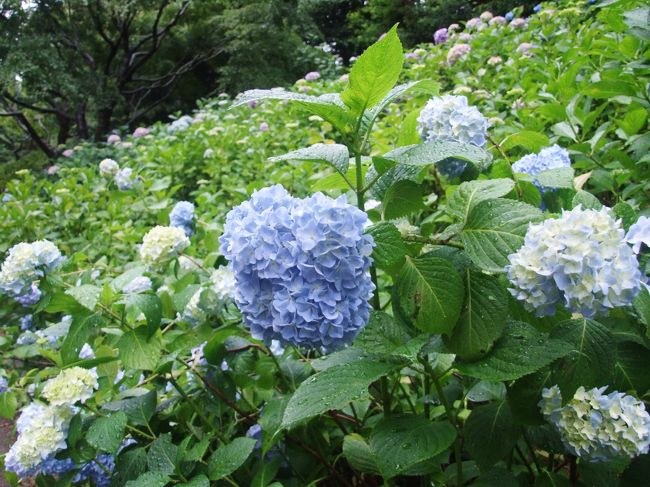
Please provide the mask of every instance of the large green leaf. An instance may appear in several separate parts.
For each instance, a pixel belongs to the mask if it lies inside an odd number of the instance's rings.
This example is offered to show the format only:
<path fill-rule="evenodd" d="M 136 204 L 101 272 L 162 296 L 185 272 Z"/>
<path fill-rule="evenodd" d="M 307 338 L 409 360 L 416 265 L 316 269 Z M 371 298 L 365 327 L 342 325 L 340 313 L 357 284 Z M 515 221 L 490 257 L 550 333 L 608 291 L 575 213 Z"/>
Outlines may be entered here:
<path fill-rule="evenodd" d="M 406 247 L 402 239 L 399 231 L 393 224 L 386 222 L 381 222 L 368 228 L 366 232 L 373 237 L 375 244 L 372 255 L 375 265 L 383 269 L 389 269 L 402 263 L 407 252 Z"/>
<path fill-rule="evenodd" d="M 428 79 L 423 80 L 418 80 L 396 86 L 389 91 L 389 92 L 378 104 L 368 111 L 369 122 L 373 122 L 382 110 L 386 108 L 389 104 L 409 91 L 414 90 L 426 93 L 430 95 L 438 95 L 439 85 L 432 80 Z"/>
<path fill-rule="evenodd" d="M 571 397 L 578 387 L 582 386 L 586 388 L 597 387 L 610 383 L 613 376 L 616 359 L 616 343 L 611 333 L 605 326 L 594 320 L 584 318 L 575 320 L 568 320 L 559 324 L 550 332 L 550 338 L 563 341 L 572 345 L 572 350 L 558 363 L 553 375 L 553 382 L 559 385 L 564 397 Z"/>
<path fill-rule="evenodd" d="M 404 345 L 410 338 L 406 332 L 396 323 L 392 316 L 384 312 L 373 310 L 368 323 L 355 339 L 354 346 L 357 347 L 370 354 L 390 354 Z"/>
<path fill-rule="evenodd" d="M 462 279 L 453 265 L 449 262 L 440 258 L 425 255 L 417 258 L 406 257 L 405 261 L 396 282 L 396 287 L 400 297 L 400 303 L 403 313 L 412 319 L 419 328 L 430 333 L 445 334 L 451 333 L 460 315 L 464 294 L 464 288 Z"/>
<path fill-rule="evenodd" d="M 638 397 L 643 397 L 650 388 L 650 376 L 647 369 L 650 362 L 650 352 L 647 348 L 636 343 L 628 342 L 618 343 L 613 387 L 620 391 L 636 391 Z"/>
<path fill-rule="evenodd" d="M 449 199 L 446 210 L 450 214 L 457 217 L 462 220 L 466 221 L 471 210 L 479 203 L 486 200 L 498 198 L 507 194 L 513 189 L 515 184 L 513 180 L 502 178 L 503 179 L 479 180 L 464 182 L 459 186 Z"/>
<path fill-rule="evenodd" d="M 349 85 L 341 94 L 342 101 L 357 115 L 375 106 L 388 94 L 398 80 L 404 61 L 402 46 L 397 34 L 397 26 L 396 24 L 385 36 L 367 49 L 359 57 L 353 65 L 349 75 Z"/>
<path fill-rule="evenodd" d="M 465 447 L 482 469 L 489 467 L 498 461 L 507 459 L 516 444 L 520 431 L 518 426 L 514 424 L 510 409 L 507 402 L 501 401 L 477 407 L 471 411 L 464 428 Z"/>
<path fill-rule="evenodd" d="M 345 176 L 347 172 L 349 164 L 349 152 L 347 146 L 340 144 L 327 144 L 319 143 L 311 146 L 293 151 L 286 154 L 269 158 L 269 162 L 277 162 L 289 160 L 303 161 L 328 164 L 338 171 L 341 175 Z"/>
<path fill-rule="evenodd" d="M 390 220 L 400 218 L 416 212 L 424 208 L 422 189 L 420 185 L 410 180 L 400 180 L 388 188 L 384 195 L 383 202 L 383 219 Z"/>
<path fill-rule="evenodd" d="M 511 322 L 506 325 L 502 338 L 498 340 L 489 354 L 483 358 L 474 362 L 457 364 L 457 368 L 461 373 L 484 380 L 497 381 L 504 381 L 513 380 L 535 372 L 559 358 L 569 354 L 572 349 L 572 345 L 564 340 L 549 337 L 526 323 L 518 322 Z"/>
<path fill-rule="evenodd" d="M 6 391 L 0 393 L 0 417 L 8 419 L 13 420 L 18 407 L 18 399 L 16 395 L 13 391 Z"/>
<path fill-rule="evenodd" d="M 536 152 L 549 145 L 549 138 L 544 134 L 532 131 L 525 130 L 513 134 L 505 138 L 500 144 L 502 149 L 507 151 L 516 146 L 520 146 L 529 151 L 530 152 Z"/>
<path fill-rule="evenodd" d="M 124 437 L 124 434 L 128 419 L 124 412 L 119 411 L 107 416 L 96 419 L 91 425 L 86 435 L 86 439 L 90 445 L 102 451 L 110 453 L 116 453 Z"/>
<path fill-rule="evenodd" d="M 499 198 L 485 201 L 470 210 L 465 226 L 460 234 L 460 238 L 465 246 L 465 250 L 475 264 L 484 270 L 490 272 L 504 272 L 505 267 L 508 263 L 508 256 L 518 250 L 523 244 L 525 234 L 530 223 L 542 220 L 543 216 L 539 209 L 521 202 Z"/>
<path fill-rule="evenodd" d="M 117 458 L 115 471 L 113 478 L 115 485 L 125 485 L 127 481 L 137 479 L 146 469 L 146 452 L 144 448 L 136 448 L 122 452 Z"/>
<path fill-rule="evenodd" d="M 464 311 L 462 313 L 459 321 L 447 343 L 450 350 L 462 358 L 468 360 L 476 359 L 487 353 L 491 348 L 494 342 L 499 338 L 508 319 L 508 299 L 507 292 L 496 277 L 487 275 L 472 269 L 466 269 L 465 274 L 465 285 L 467 292 Z"/>
<path fill-rule="evenodd" d="M 137 479 L 128 481 L 125 487 L 165 487 L 168 483 L 170 479 L 168 475 L 158 471 L 153 471 L 151 472 L 146 472 L 140 475 Z"/>
<path fill-rule="evenodd" d="M 409 415 L 403 416 L 392 416 L 382 419 L 374 428 L 369 439 L 369 445 L 381 474 L 386 478 L 392 478 L 406 471 L 411 467 L 423 461 L 431 459 L 451 446 L 456 438 L 456 430 L 449 422 L 432 422 L 421 416 Z"/>
<path fill-rule="evenodd" d="M 79 361 L 79 353 L 84 344 L 90 342 L 96 327 L 100 326 L 102 322 L 101 318 L 97 316 L 92 316 L 88 317 L 75 315 L 70 326 L 68 333 L 65 338 L 61 347 L 61 356 L 64 366 Z"/>
<path fill-rule="evenodd" d="M 173 473 L 176 469 L 182 453 L 178 447 L 171 442 L 171 433 L 165 433 L 157 438 L 150 447 L 147 456 L 147 466 L 149 471 L 156 472 L 160 472 L 168 475 Z"/>
<path fill-rule="evenodd" d="M 101 290 L 98 286 L 87 284 L 68 289 L 66 293 L 74 298 L 79 304 L 92 311 L 98 303 Z"/>
<path fill-rule="evenodd" d="M 543 389 L 552 386 L 551 379 L 552 373 L 550 367 L 546 367 L 534 373 L 523 377 L 508 387 L 507 393 L 507 399 L 511 409 L 513 420 L 519 424 L 530 425 L 539 425 L 544 423 L 544 419 L 538 405 Z"/>
<path fill-rule="evenodd" d="M 564 167 L 562 168 L 558 168 L 542 171 L 535 175 L 534 179 L 536 180 L 538 184 L 544 187 L 555 188 L 565 188 L 574 189 L 574 170 L 570 167 Z"/>
<path fill-rule="evenodd" d="M 113 411 L 123 411 L 127 416 L 131 423 L 141 425 L 146 425 L 155 412 L 157 403 L 157 394 L 154 389 L 143 394 L 107 403 L 102 406 L 102 409 Z"/>
<path fill-rule="evenodd" d="M 364 473 L 376 474 L 380 474 L 374 454 L 366 440 L 361 435 L 353 433 L 345 436 L 342 449 L 344 455 L 349 463 L 354 469 Z"/>
<path fill-rule="evenodd" d="M 125 302 L 135 306 L 145 315 L 149 335 L 152 335 L 159 329 L 162 318 L 162 304 L 159 297 L 153 294 L 131 294 L 125 300 Z"/>
<path fill-rule="evenodd" d="M 401 165 L 412 166 L 423 166 L 437 163 L 450 158 L 460 159 L 471 163 L 477 167 L 481 171 L 487 168 L 492 162 L 490 154 L 483 149 L 472 145 L 455 142 L 441 141 L 434 141 L 408 146 L 400 147 L 383 155 L 382 157 Z"/>
<path fill-rule="evenodd" d="M 160 336 L 156 334 L 150 337 L 149 336 L 147 327 L 141 326 L 123 334 L 117 342 L 117 346 L 119 349 L 119 356 L 125 367 L 130 368 L 146 370 L 153 370 L 160 358 L 162 345 Z"/>
<path fill-rule="evenodd" d="M 252 438 L 244 437 L 240 437 L 234 439 L 231 443 L 221 446 L 210 456 L 208 464 L 208 475 L 211 480 L 219 480 L 231 474 L 243 465 L 255 448 L 256 440 Z"/>
<path fill-rule="evenodd" d="M 291 398 L 285 411 L 282 423 L 283 428 L 290 428 L 299 422 L 321 414 L 330 410 L 341 409 L 353 401 L 368 397 L 368 386 L 372 383 L 396 368 L 396 364 L 369 359 L 364 359 L 345 364 L 336 365 L 326 369 L 310 377 L 301 384 Z"/>

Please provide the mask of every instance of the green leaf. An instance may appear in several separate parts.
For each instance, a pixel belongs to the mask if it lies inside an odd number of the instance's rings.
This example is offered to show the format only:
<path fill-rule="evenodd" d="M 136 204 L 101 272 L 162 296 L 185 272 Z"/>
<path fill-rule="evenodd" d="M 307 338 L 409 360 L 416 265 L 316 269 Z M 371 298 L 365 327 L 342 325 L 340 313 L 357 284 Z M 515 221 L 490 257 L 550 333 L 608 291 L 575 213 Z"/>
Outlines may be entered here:
<path fill-rule="evenodd" d="M 634 86 L 621 80 L 604 80 L 593 83 L 589 83 L 582 91 L 582 93 L 593 98 L 602 99 L 607 99 L 619 96 L 636 96 L 636 91 Z"/>
<path fill-rule="evenodd" d="M 537 132 L 524 130 L 510 135 L 503 140 L 500 145 L 503 150 L 507 151 L 517 146 L 523 147 L 525 149 L 530 152 L 537 152 L 550 144 L 549 138 L 544 134 Z"/>
<path fill-rule="evenodd" d="M 384 208 L 383 215 L 383 219 L 390 220 L 400 218 L 416 212 L 424 208 L 424 204 L 422 198 L 422 190 L 421 186 L 414 182 L 409 180 L 401 180 L 390 186 L 386 192 L 382 203 Z"/>
<path fill-rule="evenodd" d="M 170 433 L 165 433 L 157 438 L 150 447 L 147 456 L 147 466 L 149 471 L 154 472 L 158 472 L 169 475 L 175 472 L 178 461 L 180 451 L 177 446 L 172 443 Z"/>
<path fill-rule="evenodd" d="M 473 145 L 458 143 L 459 142 L 436 141 L 408 146 L 400 147 L 383 155 L 382 158 L 391 160 L 401 165 L 412 166 L 423 166 L 437 163 L 450 158 L 460 159 L 472 163 L 481 171 L 489 167 L 492 161 L 489 153 L 482 149 Z"/>
<path fill-rule="evenodd" d="M 507 399 L 511 409 L 513 419 L 517 424 L 532 425 L 540 425 L 544 423 L 544 418 L 538 406 L 543 389 L 551 386 L 551 369 L 548 367 L 539 371 L 521 378 L 509 387 L 507 393 Z"/>
<path fill-rule="evenodd" d="M 559 358 L 571 353 L 572 345 L 560 339 L 550 338 L 544 333 L 538 331 L 528 324 L 519 322 L 511 322 L 506 325 L 502 338 L 498 340 L 490 353 L 479 361 L 457 364 L 457 368 L 461 373 L 484 380 L 497 381 L 505 381 L 514 380 L 537 371 Z"/>
<path fill-rule="evenodd" d="M 311 162 L 328 164 L 338 171 L 341 175 L 345 176 L 347 172 L 350 158 L 348 149 L 345 145 L 339 144 L 327 144 L 319 143 L 314 145 L 290 152 L 286 154 L 269 158 L 269 162 L 277 162 L 290 160 Z"/>
<path fill-rule="evenodd" d="M 617 344 L 617 354 L 614 377 L 614 389 L 621 391 L 636 391 L 638 397 L 643 397 L 650 388 L 650 374 L 647 373 L 647 367 L 650 362 L 650 350 L 638 344 L 630 342 L 625 342 Z"/>
<path fill-rule="evenodd" d="M 101 291 L 101 288 L 89 284 L 86 284 L 66 290 L 66 294 L 71 296 L 80 304 L 89 310 L 93 311 L 98 302 Z"/>
<path fill-rule="evenodd" d="M 492 466 L 498 461 L 507 459 L 516 444 L 520 432 L 519 427 L 514 424 L 510 409 L 507 402 L 502 401 L 480 406 L 472 410 L 464 428 L 465 447 L 472 457 L 482 469 Z"/>
<path fill-rule="evenodd" d="M 339 409 L 347 406 L 349 402 L 368 397 L 368 386 L 395 368 L 395 364 L 369 359 L 355 361 L 347 364 L 336 365 L 314 375 L 302 382 L 290 400 L 285 411 L 282 423 L 283 428 L 288 429 L 297 423 L 321 414 L 327 411 Z"/>
<path fill-rule="evenodd" d="M 159 329 L 162 318 L 162 304 L 159 297 L 153 294 L 133 294 L 126 297 L 126 302 L 138 308 L 145 316 L 147 323 L 147 327 L 149 335 L 152 335 Z"/>
<path fill-rule="evenodd" d="M 479 205 L 470 210 L 465 226 L 460 234 L 465 250 L 475 264 L 485 271 L 492 272 L 504 272 L 505 267 L 508 263 L 508 256 L 518 250 L 523 244 L 525 236 L 529 223 L 541 221 L 543 216 L 540 210 L 527 204 L 516 201 L 504 199 L 493 199 L 484 201 Z"/>
<path fill-rule="evenodd" d="M 119 356 L 125 367 L 144 370 L 153 370 L 160 359 L 162 345 L 160 337 L 157 335 L 149 336 L 147 327 L 141 326 L 123 334 L 117 342 L 117 346 L 119 349 Z"/>
<path fill-rule="evenodd" d="M 105 417 L 100 417 L 93 422 L 90 427 L 86 436 L 86 439 L 90 445 L 102 451 L 110 453 L 116 453 L 124 437 L 124 434 L 128 419 L 124 412 L 119 411 Z"/>
<path fill-rule="evenodd" d="M 409 336 L 395 321 L 389 314 L 379 311 L 372 310 L 368 323 L 355 339 L 354 345 L 367 353 L 382 354 L 388 355 L 399 348 L 409 340 Z"/>
<path fill-rule="evenodd" d="M 508 299 L 507 292 L 496 277 L 490 276 L 468 268 L 465 272 L 465 286 L 467 293 L 465 308 L 458 323 L 449 339 L 446 343 L 450 350 L 465 360 L 473 360 L 485 355 L 491 348 L 494 342 L 499 338 L 508 319 Z"/>
<path fill-rule="evenodd" d="M 455 216 L 464 221 L 466 221 L 471 210 L 479 203 L 486 200 L 498 198 L 507 194 L 514 189 L 515 184 L 513 180 L 502 178 L 501 179 L 483 180 L 476 180 L 462 183 L 454 192 L 449 199 L 446 210 L 450 215 Z"/>
<path fill-rule="evenodd" d="M 646 329 L 646 337 L 650 338 L 650 292 L 646 289 L 644 287 L 634 300 L 633 305 L 635 311 L 639 317 L 639 321 L 645 325 Z"/>
<path fill-rule="evenodd" d="M 219 480 L 231 474 L 243 465 L 255 448 L 256 440 L 251 438 L 244 437 L 240 437 L 234 439 L 230 444 L 220 446 L 210 457 L 208 464 L 208 475 L 211 480 Z"/>
<path fill-rule="evenodd" d="M 210 487 L 210 481 L 205 475 L 201 474 L 194 477 L 190 480 L 182 483 L 176 484 L 177 487 Z"/>
<path fill-rule="evenodd" d="M 0 394 L 0 417 L 7 418 L 5 419 L 13 420 L 18 406 L 18 401 L 17 397 L 15 393 L 11 391 L 6 391 L 1 393 Z"/>
<path fill-rule="evenodd" d="M 390 29 L 383 38 L 371 46 L 357 59 L 349 73 L 349 85 L 341 94 L 341 99 L 355 114 L 359 115 L 379 103 L 390 91 L 398 80 L 404 61 L 402 46 L 397 34 L 397 24 Z"/>
<path fill-rule="evenodd" d="M 90 317 L 75 315 L 73 319 L 68 332 L 61 347 L 61 356 L 64 366 L 79 361 L 79 354 L 81 349 L 85 343 L 89 343 L 96 327 L 101 326 L 102 321 L 100 317 L 96 316 L 90 316 Z"/>
<path fill-rule="evenodd" d="M 146 469 L 146 452 L 144 448 L 134 448 L 121 453 L 118 457 L 116 464 L 116 469 L 113 478 L 115 485 L 125 485 L 127 481 L 137 479 Z"/>
<path fill-rule="evenodd" d="M 392 102 L 402 96 L 409 91 L 414 90 L 426 93 L 429 95 L 437 95 L 439 91 L 439 84 L 431 79 L 425 79 L 421 80 L 418 80 L 396 86 L 390 90 L 386 96 L 374 107 L 368 113 L 370 119 L 372 120 L 385 108 Z"/>
<path fill-rule="evenodd" d="M 146 270 L 146 266 L 136 266 L 126 271 L 111 281 L 110 285 L 113 289 L 117 291 L 121 291 L 125 286 L 136 278 L 141 276 Z"/>
<path fill-rule="evenodd" d="M 595 196 L 588 192 L 583 190 L 578 190 L 572 201 L 572 209 L 580 205 L 581 205 L 583 209 L 598 209 L 602 208 L 602 204 L 600 202 Z"/>
<path fill-rule="evenodd" d="M 135 480 L 131 480 L 127 482 L 125 487 L 165 487 L 169 481 L 169 476 L 161 472 L 146 472 L 141 475 Z"/>
<path fill-rule="evenodd" d="M 376 266 L 383 269 L 389 269 L 402 263 L 407 252 L 406 247 L 402 239 L 399 231 L 393 224 L 386 222 L 381 222 L 368 228 L 365 232 L 373 237 L 375 244 L 372 256 Z"/>
<path fill-rule="evenodd" d="M 345 436 L 342 449 L 345 457 L 350 465 L 355 469 L 363 473 L 376 474 L 380 473 L 375 457 L 370 447 L 366 441 L 361 435 L 354 433 Z"/>
<path fill-rule="evenodd" d="M 418 463 L 430 459 L 444 451 L 452 445 L 456 437 L 456 429 L 448 422 L 432 422 L 421 416 L 409 415 L 387 417 L 380 420 L 371 433 L 369 444 L 379 469 L 384 478 L 392 478 L 407 470 Z"/>
<path fill-rule="evenodd" d="M 566 355 L 558 363 L 553 375 L 553 383 L 558 384 L 564 397 L 572 397 L 578 387 L 582 386 L 586 388 L 597 387 L 610 383 L 614 371 L 616 355 L 616 345 L 613 336 L 605 326 L 594 320 L 584 318 L 575 320 L 568 320 L 557 325 L 551 332 L 549 337 L 572 345 L 570 353 Z"/>
<path fill-rule="evenodd" d="M 407 257 L 396 281 L 395 285 L 400 297 L 400 303 L 403 313 L 415 323 L 417 327 L 429 333 L 444 334 L 450 334 L 459 318 L 464 296 L 464 288 L 462 279 L 453 265 L 449 262 L 440 258 L 425 256 L 415 258 Z"/>
<path fill-rule="evenodd" d="M 574 170 L 570 167 L 565 167 L 561 168 L 558 168 L 542 171 L 534 176 L 534 178 L 542 187 L 557 188 L 565 188 L 574 189 L 574 184 L 573 180 L 574 176 Z"/>
<path fill-rule="evenodd" d="M 130 422 L 137 425 L 147 425 L 150 419 L 153 415 L 155 411 L 157 403 L 157 395 L 155 390 L 151 390 L 141 395 L 107 403 L 102 406 L 102 409 L 112 411 L 123 411 L 127 416 Z"/>

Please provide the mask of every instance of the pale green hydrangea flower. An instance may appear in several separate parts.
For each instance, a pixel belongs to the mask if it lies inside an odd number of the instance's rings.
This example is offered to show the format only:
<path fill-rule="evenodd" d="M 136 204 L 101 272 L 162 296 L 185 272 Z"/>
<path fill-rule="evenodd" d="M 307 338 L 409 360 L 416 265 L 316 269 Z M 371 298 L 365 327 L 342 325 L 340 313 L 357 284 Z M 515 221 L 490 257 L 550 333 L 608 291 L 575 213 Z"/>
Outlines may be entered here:
<path fill-rule="evenodd" d="M 149 231 L 144 237 L 140 250 L 140 257 L 147 265 L 156 265 L 161 263 L 169 258 L 176 256 L 190 245 L 190 241 L 181 228 L 161 226 L 156 226 Z"/>
<path fill-rule="evenodd" d="M 79 367 L 73 367 L 63 370 L 54 378 L 46 382 L 41 395 L 48 400 L 50 404 L 55 406 L 64 405 L 71 405 L 79 402 L 83 403 L 92 396 L 94 390 L 98 388 L 98 378 L 96 370 Z"/>

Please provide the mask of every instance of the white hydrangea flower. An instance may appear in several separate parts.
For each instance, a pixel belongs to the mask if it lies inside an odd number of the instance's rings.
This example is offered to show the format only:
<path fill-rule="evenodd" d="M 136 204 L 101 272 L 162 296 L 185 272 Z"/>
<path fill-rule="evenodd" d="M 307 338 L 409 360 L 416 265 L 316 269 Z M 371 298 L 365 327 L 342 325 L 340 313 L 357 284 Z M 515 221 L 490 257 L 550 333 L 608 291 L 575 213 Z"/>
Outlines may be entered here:
<path fill-rule="evenodd" d="M 442 141 L 450 141 L 470 144 L 480 147 L 485 147 L 488 124 L 487 120 L 476 107 L 468 105 L 467 97 L 463 96 L 444 95 L 430 99 L 422 110 L 418 118 L 418 132 L 424 142 Z"/>
<path fill-rule="evenodd" d="M 107 158 L 100 161 L 99 166 L 99 171 L 101 176 L 106 177 L 112 177 L 116 175 L 119 170 L 119 165 L 114 159 Z"/>
<path fill-rule="evenodd" d="M 50 404 L 55 406 L 64 405 L 71 405 L 77 402 L 83 403 L 92 396 L 93 392 L 98 388 L 98 376 L 95 369 L 87 369 L 80 367 L 72 367 L 63 370 L 54 378 L 47 381 L 42 392 L 42 396 L 48 400 Z"/>
<path fill-rule="evenodd" d="M 505 268 L 513 288 L 509 290 L 515 298 L 523 302 L 525 307 L 539 316 L 553 315 L 560 302 L 572 312 L 578 312 L 589 318 L 604 313 L 611 308 L 629 305 L 640 290 L 641 275 L 638 262 L 631 248 L 626 244 L 624 233 L 619 221 L 614 220 L 606 207 L 599 210 L 584 210 L 579 206 L 570 211 L 564 211 L 560 218 L 547 220 L 529 227 L 525 237 L 525 243 L 517 252 L 509 256 L 510 264 Z"/>
<path fill-rule="evenodd" d="M 542 399 L 539 404 L 545 418 L 555 426 L 560 433 L 562 440 L 569 452 L 576 456 L 585 457 L 593 462 L 604 462 L 623 457 L 631 458 L 648 453 L 650 446 L 650 417 L 643 402 L 630 395 L 615 391 L 609 394 L 604 394 L 607 386 L 586 391 L 584 387 L 579 388 L 572 399 L 563 407 L 560 388 L 556 385 L 542 391 Z"/>
<path fill-rule="evenodd" d="M 132 189 L 135 184 L 136 180 L 133 174 L 133 170 L 130 168 L 125 168 L 117 171 L 114 176 L 114 180 L 119 190 L 124 191 Z"/>
<path fill-rule="evenodd" d="M 145 276 L 139 276 L 134 279 L 128 283 L 122 288 L 122 292 L 128 294 L 137 294 L 148 291 L 152 288 L 152 282 L 150 278 Z"/>
<path fill-rule="evenodd" d="M 89 359 L 93 359 L 95 358 L 95 354 L 93 349 L 92 348 L 88 343 L 84 343 L 79 353 L 79 358 L 83 360 Z"/>
<path fill-rule="evenodd" d="M 632 247 L 635 254 L 639 254 L 643 245 L 650 249 L 650 218 L 643 216 L 638 218 L 637 222 L 631 225 L 626 235 L 626 241 L 633 246 Z"/>
<path fill-rule="evenodd" d="M 53 243 L 47 240 L 41 240 L 30 243 L 19 243 L 10 249 L 7 256 L 0 269 L 0 290 L 15 297 L 32 292 L 32 286 L 35 281 L 44 276 L 46 272 L 58 267 L 64 260 L 60 251 Z"/>
<path fill-rule="evenodd" d="M 190 241 L 182 228 L 162 226 L 156 226 L 149 231 L 143 238 L 143 242 L 140 248 L 140 257 L 146 264 L 151 265 L 159 264 L 169 258 L 176 256 L 190 245 Z"/>
<path fill-rule="evenodd" d="M 212 284 L 211 288 L 215 293 L 221 302 L 225 302 L 229 300 L 233 300 L 235 296 L 235 291 L 236 285 L 234 273 L 226 266 L 222 266 L 212 272 L 210 279 Z"/>
<path fill-rule="evenodd" d="M 186 305 L 182 315 L 182 319 L 193 325 L 203 322 L 208 317 L 204 310 L 200 306 L 200 299 L 202 294 L 204 290 L 202 288 L 194 293 Z"/>
<path fill-rule="evenodd" d="M 417 226 L 413 225 L 405 218 L 402 218 L 391 221 L 396 226 L 400 233 L 403 237 L 417 235 L 419 234 L 419 230 Z"/>

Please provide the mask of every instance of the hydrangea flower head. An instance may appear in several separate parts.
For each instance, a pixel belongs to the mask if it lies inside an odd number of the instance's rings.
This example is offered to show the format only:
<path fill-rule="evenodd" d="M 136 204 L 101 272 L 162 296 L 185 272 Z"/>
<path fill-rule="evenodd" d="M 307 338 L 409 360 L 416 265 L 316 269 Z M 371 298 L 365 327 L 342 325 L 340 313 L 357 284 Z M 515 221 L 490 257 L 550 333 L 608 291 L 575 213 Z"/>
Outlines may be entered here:
<path fill-rule="evenodd" d="M 93 349 L 92 348 L 88 343 L 84 343 L 79 353 L 79 358 L 83 360 L 91 359 L 95 359 L 95 354 Z"/>
<path fill-rule="evenodd" d="M 137 127 L 133 133 L 133 137 L 136 138 L 140 138 L 144 137 L 148 135 L 150 131 L 148 128 L 144 127 Z"/>
<path fill-rule="evenodd" d="M 471 29 L 480 28 L 483 24 L 481 19 L 479 18 L 472 18 L 466 22 L 466 27 L 467 29 Z"/>
<path fill-rule="evenodd" d="M 189 115 L 185 115 L 175 120 L 169 125 L 168 130 L 169 133 L 172 134 L 183 131 L 187 129 L 194 123 L 194 119 Z"/>
<path fill-rule="evenodd" d="M 460 25 L 456 23 L 452 23 L 447 28 L 449 33 L 452 33 L 459 30 L 460 29 Z"/>
<path fill-rule="evenodd" d="M 304 78 L 307 81 L 313 81 L 318 80 L 321 76 L 319 72 L 317 71 L 313 71 L 308 73 L 307 73 Z"/>
<path fill-rule="evenodd" d="M 0 375 L 0 393 L 3 393 L 7 391 L 9 386 L 7 378 L 2 375 Z"/>
<path fill-rule="evenodd" d="M 235 299 L 236 286 L 235 275 L 229 267 L 223 266 L 211 272 L 212 273 L 210 279 L 212 283 L 211 289 L 214 291 L 220 301 L 224 302 Z"/>
<path fill-rule="evenodd" d="M 150 278 L 145 276 L 139 276 L 134 279 L 128 283 L 122 288 L 122 292 L 126 294 L 137 294 L 142 293 L 148 291 L 152 288 L 152 282 Z"/>
<path fill-rule="evenodd" d="M 120 191 L 126 191 L 132 189 L 135 184 L 136 180 L 133 176 L 133 170 L 130 168 L 124 168 L 117 171 L 114 176 L 114 180 L 117 186 Z"/>
<path fill-rule="evenodd" d="M 267 132 L 269 129 L 269 124 L 266 122 L 262 122 L 259 127 L 259 131 L 262 132 Z"/>
<path fill-rule="evenodd" d="M 512 21 L 514 17 L 514 13 L 511 11 L 510 11 L 505 14 L 505 18 L 508 22 Z"/>
<path fill-rule="evenodd" d="M 448 64 L 452 65 L 456 63 L 460 59 L 466 55 L 471 51 L 471 47 L 467 44 L 461 43 L 457 43 L 449 50 L 447 56 L 447 60 Z"/>
<path fill-rule="evenodd" d="M 572 166 L 568 151 L 558 145 L 554 145 L 543 149 L 537 154 L 529 154 L 523 157 L 512 165 L 512 170 L 516 173 L 522 173 L 530 176 L 534 176 L 544 171 Z M 544 190 L 537 180 L 533 179 L 533 183 L 541 190 Z"/>
<path fill-rule="evenodd" d="M 444 96 L 431 98 L 422 110 L 418 119 L 418 132 L 424 142 L 442 141 L 449 141 L 470 144 L 480 147 L 485 147 L 488 124 L 487 120 L 476 107 L 468 105 L 467 97 L 463 96 L 444 95 Z"/>
<path fill-rule="evenodd" d="M 504 25 L 506 22 L 507 21 L 505 17 L 501 16 L 495 16 L 489 21 L 489 25 L 491 26 L 498 25 Z"/>
<path fill-rule="evenodd" d="M 643 402 L 632 396 L 615 391 L 605 395 L 607 386 L 586 391 L 584 387 L 579 387 L 572 399 L 563 407 L 560 388 L 556 385 L 542 391 L 542 399 L 538 405 L 546 419 L 553 424 L 560 434 L 564 445 L 571 454 L 588 459 L 593 462 L 605 462 L 626 457 L 631 458 L 647 453 L 650 447 L 650 417 Z"/>
<path fill-rule="evenodd" d="M 149 231 L 143 238 L 143 242 L 140 248 L 140 257 L 147 265 L 156 265 L 161 263 L 170 258 L 174 257 L 187 248 L 191 244 L 185 233 L 181 228 L 174 227 L 156 226 Z"/>
<path fill-rule="evenodd" d="M 637 222 L 631 225 L 626 235 L 627 242 L 632 245 L 632 248 L 635 254 L 640 254 L 643 245 L 650 250 L 650 218 L 643 216 L 638 218 Z"/>
<path fill-rule="evenodd" d="M 43 397 L 47 399 L 51 405 L 55 406 L 66 405 L 72 405 L 78 402 L 83 403 L 92 396 L 94 390 L 98 388 L 98 378 L 96 370 L 79 367 L 73 367 L 63 370 L 54 378 L 47 381 L 42 392 Z"/>
<path fill-rule="evenodd" d="M 510 26 L 515 29 L 524 28 L 527 26 L 527 21 L 523 18 L 515 18 L 510 22 Z"/>
<path fill-rule="evenodd" d="M 599 210 L 584 210 L 579 206 L 570 211 L 564 211 L 560 218 L 547 220 L 529 227 L 525 237 L 524 245 L 515 253 L 509 256 L 510 263 L 506 268 L 512 287 L 510 291 L 515 298 L 523 302 L 524 306 L 538 316 L 554 315 L 557 305 L 563 304 L 570 311 L 580 313 L 587 317 L 605 313 L 611 308 L 629 305 L 640 290 L 641 275 L 636 257 L 625 241 L 624 233 L 619 221 L 614 220 L 606 207 Z"/>
<path fill-rule="evenodd" d="M 447 41 L 448 37 L 448 29 L 446 28 L 441 28 L 437 30 L 436 30 L 433 37 L 434 41 L 434 44 L 441 44 Z"/>
<path fill-rule="evenodd" d="M 121 140 L 120 136 L 116 134 L 110 134 L 107 139 L 107 143 L 110 144 L 116 144 L 120 142 Z"/>
<path fill-rule="evenodd" d="M 488 59 L 487 64 L 491 66 L 497 65 L 502 63 L 503 59 L 499 56 L 493 56 Z"/>
<path fill-rule="evenodd" d="M 488 11 L 483 11 L 485 12 L 481 13 L 479 17 L 481 21 L 486 22 L 490 21 L 490 20 L 494 17 L 492 13 Z"/>
<path fill-rule="evenodd" d="M 72 157 L 74 154 L 74 150 L 72 149 L 67 149 L 62 152 L 62 156 L 68 158 Z"/>
<path fill-rule="evenodd" d="M 526 42 L 520 43 L 515 51 L 527 57 L 532 56 L 532 50 L 535 46 L 533 44 Z"/>
<path fill-rule="evenodd" d="M 99 171 L 101 176 L 106 177 L 112 177 L 116 175 L 119 170 L 119 165 L 115 160 L 107 158 L 100 161 L 99 166 Z"/>
<path fill-rule="evenodd" d="M 368 219 L 366 214 L 346 202 L 344 197 L 333 199 L 319 193 L 304 199 L 293 198 L 280 184 L 255 192 L 250 199 L 228 213 L 223 235 L 220 239 L 222 253 L 229 261 L 235 276 L 236 288 L 235 300 L 253 337 L 264 340 L 268 345 L 274 339 L 306 348 L 330 350 L 349 343 L 368 322 L 370 310 L 369 300 L 375 290 L 369 274 L 373 242 L 372 236 L 364 235 L 364 229 Z"/>
<path fill-rule="evenodd" d="M 177 227 L 182 229 L 189 238 L 194 232 L 195 206 L 191 202 L 185 201 L 179 201 L 173 208 L 169 215 L 170 225 L 172 227 Z"/>
<path fill-rule="evenodd" d="M 462 42 L 468 42 L 472 40 L 472 36 L 471 34 L 466 32 L 463 32 L 458 35 L 458 40 Z"/>

